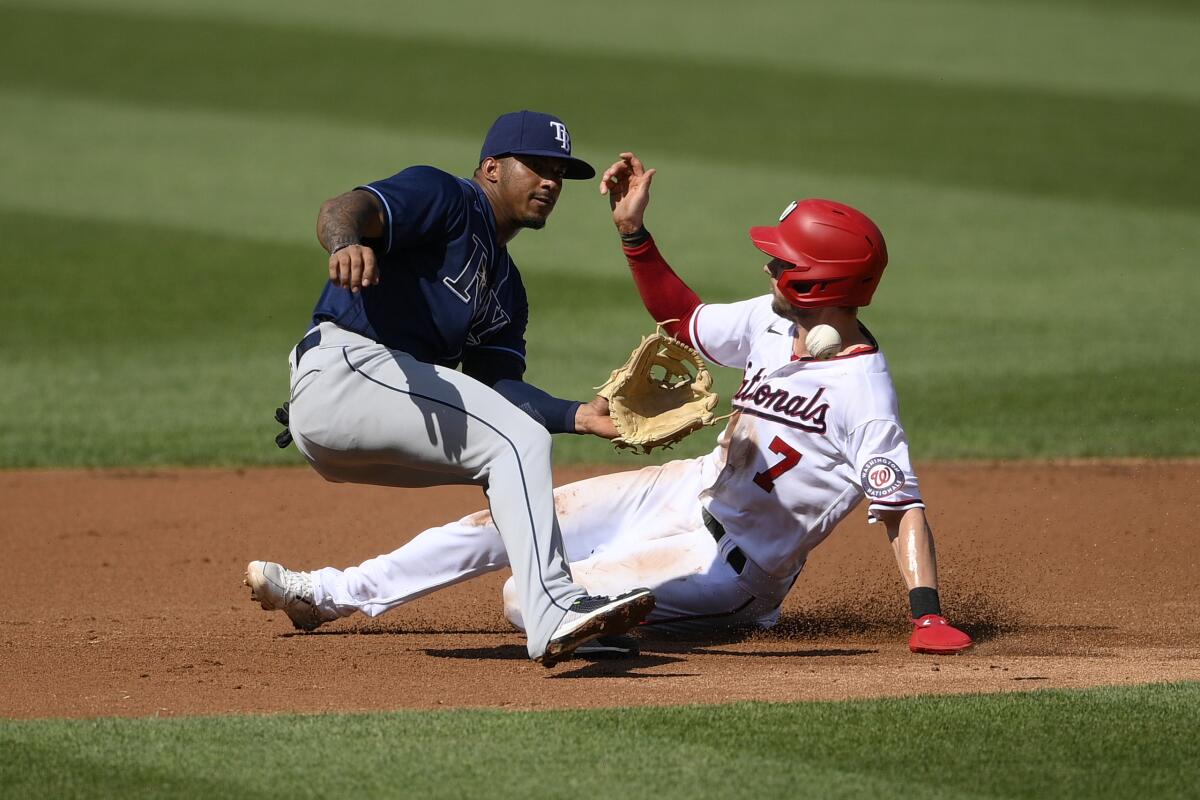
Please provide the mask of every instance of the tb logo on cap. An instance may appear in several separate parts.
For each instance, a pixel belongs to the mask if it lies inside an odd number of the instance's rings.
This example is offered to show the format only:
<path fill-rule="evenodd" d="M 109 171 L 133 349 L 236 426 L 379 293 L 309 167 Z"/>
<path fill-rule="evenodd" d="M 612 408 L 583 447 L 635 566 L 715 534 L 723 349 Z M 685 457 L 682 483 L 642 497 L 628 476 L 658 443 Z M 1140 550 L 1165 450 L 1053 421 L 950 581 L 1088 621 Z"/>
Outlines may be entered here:
<path fill-rule="evenodd" d="M 555 131 L 555 140 L 560 143 L 561 149 L 570 154 L 571 147 L 570 142 L 570 137 L 565 124 L 559 121 L 550 121 L 549 124 Z"/>

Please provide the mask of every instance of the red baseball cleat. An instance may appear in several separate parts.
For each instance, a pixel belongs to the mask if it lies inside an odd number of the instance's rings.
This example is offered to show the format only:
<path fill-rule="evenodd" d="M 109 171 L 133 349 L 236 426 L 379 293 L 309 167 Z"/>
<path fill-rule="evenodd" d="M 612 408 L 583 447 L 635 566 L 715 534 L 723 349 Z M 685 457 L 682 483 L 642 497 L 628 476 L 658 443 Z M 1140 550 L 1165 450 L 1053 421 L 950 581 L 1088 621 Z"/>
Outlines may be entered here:
<path fill-rule="evenodd" d="M 914 653 L 941 655 L 953 655 L 971 647 L 974 643 L 969 635 L 951 626 L 944 617 L 934 614 L 929 614 L 913 621 L 914 629 L 909 642 L 909 650 Z"/>

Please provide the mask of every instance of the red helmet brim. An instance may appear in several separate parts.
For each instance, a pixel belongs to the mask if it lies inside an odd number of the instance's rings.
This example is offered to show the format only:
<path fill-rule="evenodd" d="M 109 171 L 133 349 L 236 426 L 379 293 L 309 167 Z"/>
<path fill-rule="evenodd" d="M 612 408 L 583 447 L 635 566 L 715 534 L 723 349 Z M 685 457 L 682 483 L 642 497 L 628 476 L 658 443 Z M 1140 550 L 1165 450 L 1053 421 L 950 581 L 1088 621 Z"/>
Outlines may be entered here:
<path fill-rule="evenodd" d="M 777 226 L 756 226 L 749 229 L 749 235 L 756 248 L 770 256 L 781 259 L 790 263 L 803 265 L 805 260 L 804 255 L 796 252 L 786 244 Z"/>

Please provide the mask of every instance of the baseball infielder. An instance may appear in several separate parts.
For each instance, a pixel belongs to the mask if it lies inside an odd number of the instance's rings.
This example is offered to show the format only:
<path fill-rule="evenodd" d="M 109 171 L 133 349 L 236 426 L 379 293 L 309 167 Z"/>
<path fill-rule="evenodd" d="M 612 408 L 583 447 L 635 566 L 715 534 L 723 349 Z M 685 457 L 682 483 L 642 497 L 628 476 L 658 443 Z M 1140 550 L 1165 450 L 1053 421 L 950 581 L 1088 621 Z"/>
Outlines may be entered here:
<path fill-rule="evenodd" d="M 327 480 L 410 487 L 462 483 L 481 484 L 487 493 L 498 560 L 513 567 L 515 604 L 522 610 L 530 657 L 548 666 L 596 636 L 620 633 L 641 621 L 655 603 L 649 590 L 626 587 L 617 597 L 591 596 L 570 577 L 552 498 L 550 432 L 617 434 L 602 405 L 557 399 L 522 381 L 525 365 L 526 293 L 505 245 L 523 228 L 541 229 L 558 200 L 564 179 L 590 179 L 595 169 L 571 154 L 571 138 L 563 121 L 551 115 L 523 110 L 500 116 L 487 133 L 473 179 L 460 179 L 431 167 L 413 167 L 325 202 L 318 217 L 318 238 L 329 253 L 329 280 L 314 309 L 311 328 L 292 352 L 288 433 L 309 463 Z M 253 561 L 247 567 L 246 582 L 264 609 L 285 609 L 298 627 L 315 627 L 324 617 L 315 596 L 329 596 L 305 574 L 290 572 L 271 562 Z"/>
<path fill-rule="evenodd" d="M 766 256 L 772 293 L 734 304 L 704 304 L 669 268 L 642 223 L 653 175 L 633 153 L 626 153 L 602 175 L 601 192 L 609 195 L 625 254 L 644 303 L 655 320 L 677 319 L 670 331 L 718 364 L 744 370 L 744 379 L 733 399 L 734 415 L 710 455 L 596 478 L 558 488 L 555 493 L 567 552 L 576 579 L 593 592 L 618 592 L 637 585 L 651 586 L 658 602 L 646 625 L 680 632 L 737 624 L 771 627 L 809 554 L 865 497 L 870 518 L 884 525 L 909 592 L 914 629 L 908 645 L 913 652 L 953 653 L 971 646 L 971 637 L 951 626 L 941 614 L 933 543 L 885 358 L 868 330 L 857 321 L 857 309 L 869 303 L 888 260 L 883 236 L 869 218 L 851 207 L 821 199 L 790 203 L 775 226 L 751 228 L 751 240 Z M 374 616 L 434 590 L 504 566 L 506 553 L 491 516 L 482 512 L 422 533 L 400 549 L 348 569 L 325 568 L 312 573 L 316 617 L 323 622 L 359 611 Z M 806 336 L 818 324 L 832 326 L 842 341 L 830 358 L 816 359 L 807 351 Z M 517 627 L 528 626 L 520 601 L 520 580 L 510 580 L 504 587 L 505 614 Z"/>

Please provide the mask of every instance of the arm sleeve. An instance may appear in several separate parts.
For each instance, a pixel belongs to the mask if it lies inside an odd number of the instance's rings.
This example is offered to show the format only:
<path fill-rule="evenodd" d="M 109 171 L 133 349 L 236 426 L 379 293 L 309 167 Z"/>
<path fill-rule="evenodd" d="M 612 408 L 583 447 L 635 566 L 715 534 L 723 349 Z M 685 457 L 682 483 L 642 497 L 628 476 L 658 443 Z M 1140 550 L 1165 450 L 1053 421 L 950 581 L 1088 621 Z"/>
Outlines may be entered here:
<path fill-rule="evenodd" d="M 522 380 L 525 369 L 525 360 L 514 353 L 506 350 L 486 347 L 468 350 L 463 360 L 463 372 L 490 387 L 552 433 L 575 433 L 575 414 L 581 402 L 557 398 Z"/>
<path fill-rule="evenodd" d="M 527 326 L 528 312 L 527 298 L 518 278 L 514 275 L 511 319 L 483 343 L 466 348 L 463 359 L 463 372 L 492 388 L 552 433 L 576 433 L 575 416 L 580 402 L 560 399 L 522 380 L 526 368 L 524 332 Z"/>
<path fill-rule="evenodd" d="M 385 211 L 386 228 L 383 244 L 383 253 L 389 253 L 394 247 L 418 243 L 449 230 L 463 215 L 466 201 L 457 178 L 433 167 L 415 166 L 404 170 L 389 178 L 356 187 L 374 194 L 381 202 Z"/>
<path fill-rule="evenodd" d="M 917 477 L 912 467 L 907 440 L 902 427 L 894 420 L 874 419 L 860 425 L 850 433 L 850 453 L 861 488 L 869 501 L 868 512 L 874 522 L 874 511 L 905 510 L 913 508 L 924 508 Z"/>
<path fill-rule="evenodd" d="M 695 309 L 701 305 L 700 299 L 691 288 L 687 286 L 671 268 L 659 252 L 652 237 L 632 247 L 623 247 L 634 281 L 645 307 L 655 321 L 679 320 L 663 326 L 668 334 L 694 346 L 688 338 L 688 322 Z"/>
<path fill-rule="evenodd" d="M 580 402 L 557 398 L 534 386 L 519 380 L 503 379 L 492 385 L 496 391 L 552 433 L 576 433 L 575 418 Z"/>

